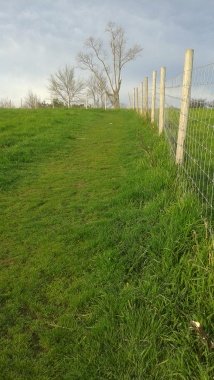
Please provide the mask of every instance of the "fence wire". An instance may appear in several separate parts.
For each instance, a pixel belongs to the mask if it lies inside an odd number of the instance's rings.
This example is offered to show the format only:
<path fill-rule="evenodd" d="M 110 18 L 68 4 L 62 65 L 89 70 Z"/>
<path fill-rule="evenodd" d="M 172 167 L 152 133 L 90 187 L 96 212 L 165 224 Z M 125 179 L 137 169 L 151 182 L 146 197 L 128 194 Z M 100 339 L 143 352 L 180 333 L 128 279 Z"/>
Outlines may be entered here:
<path fill-rule="evenodd" d="M 187 129 L 184 147 L 184 157 L 183 164 L 179 166 L 180 172 L 184 174 L 185 178 L 186 189 L 190 190 L 194 189 L 198 195 L 198 197 L 203 206 L 205 219 L 212 231 L 214 224 L 214 131 L 214 64 L 210 64 L 205 66 L 194 69 L 192 76 L 191 97 L 188 115 Z M 172 154 L 175 158 L 177 146 L 177 141 L 179 124 L 182 89 L 182 79 L 183 75 L 179 76 L 166 82 L 165 91 L 165 134 L 171 150 Z M 158 122 L 158 112 L 156 117 Z"/>
<path fill-rule="evenodd" d="M 185 108 L 187 113 L 184 114 L 182 106 L 184 99 L 182 99 L 183 87 L 183 73 L 172 79 L 168 79 L 165 83 L 164 133 L 174 161 L 176 160 L 176 156 L 177 148 L 183 146 L 178 143 L 179 125 L 184 118 L 187 122 L 187 127 L 183 150 L 182 160 L 178 167 L 183 180 L 181 182 L 185 191 L 195 191 L 202 206 L 204 219 L 212 234 L 214 231 L 214 63 L 208 65 L 195 68 L 192 73 L 192 81 L 189 107 Z M 143 115 L 150 114 L 152 106 L 152 81 L 150 77 L 148 91 L 146 95 L 148 104 L 148 114 L 146 111 L 142 96 L 141 90 L 138 90 L 141 94 L 139 98 L 140 107 L 134 108 Z M 160 83 L 156 83 L 155 109 L 154 116 L 156 125 L 159 125 L 160 91 Z"/>

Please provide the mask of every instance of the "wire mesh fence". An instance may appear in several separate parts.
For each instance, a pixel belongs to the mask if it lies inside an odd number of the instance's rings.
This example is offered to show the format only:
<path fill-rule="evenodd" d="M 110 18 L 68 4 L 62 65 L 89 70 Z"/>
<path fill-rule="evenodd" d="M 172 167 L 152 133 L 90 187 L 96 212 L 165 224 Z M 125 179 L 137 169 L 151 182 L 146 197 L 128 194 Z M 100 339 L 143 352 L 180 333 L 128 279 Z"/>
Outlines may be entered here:
<path fill-rule="evenodd" d="M 208 65 L 194 68 L 186 66 L 181 74 L 171 79 L 164 80 L 164 88 L 161 88 L 161 77 L 156 85 L 155 83 L 156 90 L 154 93 L 154 83 L 151 79 L 147 94 L 149 107 L 149 114 L 151 111 L 151 121 L 155 122 L 159 127 L 159 133 L 161 133 L 161 119 L 164 114 L 163 130 L 173 158 L 178 163 L 178 171 L 182 176 L 182 181 L 185 191 L 195 191 L 202 206 L 203 210 L 203 216 L 209 230 L 213 233 L 214 223 L 214 63 Z M 162 109 L 161 103 L 165 109 Z"/>
<path fill-rule="evenodd" d="M 201 202 L 202 202 L 204 215 L 211 229 L 213 225 L 213 216 L 214 178 L 214 127 L 213 88 L 214 64 L 194 69 L 192 73 L 191 98 L 189 104 L 188 115 L 183 115 L 188 118 L 187 125 L 185 142 L 183 147 L 184 151 L 183 163 L 179 167 L 180 171 L 185 175 L 186 179 L 185 183 L 188 190 L 192 189 L 196 191 Z M 172 153 L 176 156 L 179 123 L 180 117 L 180 107 L 182 99 L 182 74 L 176 78 L 166 83 L 165 92 L 165 134 Z"/>

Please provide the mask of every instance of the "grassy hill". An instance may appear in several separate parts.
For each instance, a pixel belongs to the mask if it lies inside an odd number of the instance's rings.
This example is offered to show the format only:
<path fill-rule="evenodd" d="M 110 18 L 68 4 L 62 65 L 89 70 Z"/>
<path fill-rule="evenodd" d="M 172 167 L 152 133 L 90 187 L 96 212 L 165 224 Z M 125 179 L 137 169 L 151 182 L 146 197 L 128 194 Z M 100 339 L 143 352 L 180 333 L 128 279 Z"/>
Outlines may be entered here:
<path fill-rule="evenodd" d="M 194 195 L 182 192 L 164 140 L 158 137 L 155 130 L 131 111 L 73 110 L 0 110 L 0 165 L 1 207 L 0 234 L 1 241 L 0 264 L 0 319 L 1 331 L 0 378 L 5 380 L 92 379 L 119 379 L 160 380 L 181 379 L 200 380 L 214 379 L 214 354 L 197 334 L 189 329 L 191 320 L 200 321 L 209 335 L 213 336 L 214 303 L 212 247 L 201 216 L 201 210 Z"/>

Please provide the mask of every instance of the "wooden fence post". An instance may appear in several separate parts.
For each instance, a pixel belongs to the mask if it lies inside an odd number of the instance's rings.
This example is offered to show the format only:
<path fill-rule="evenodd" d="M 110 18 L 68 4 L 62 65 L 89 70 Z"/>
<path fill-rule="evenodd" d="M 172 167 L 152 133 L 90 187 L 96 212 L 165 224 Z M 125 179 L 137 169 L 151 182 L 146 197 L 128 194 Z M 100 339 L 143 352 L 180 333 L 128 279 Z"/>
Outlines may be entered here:
<path fill-rule="evenodd" d="M 165 83 L 166 73 L 166 69 L 165 67 L 161 67 L 160 76 L 160 97 L 159 114 L 159 134 L 162 134 L 164 127 L 164 120 L 165 102 Z"/>
<path fill-rule="evenodd" d="M 143 110 L 144 116 L 147 116 L 148 112 L 148 77 L 145 77 L 143 83 Z"/>
<path fill-rule="evenodd" d="M 128 92 L 129 105 L 126 107 L 130 109 L 132 108 L 132 100 L 129 92 Z"/>
<path fill-rule="evenodd" d="M 152 93 L 151 110 L 151 122 L 154 123 L 155 121 L 155 115 L 156 99 L 156 82 L 157 72 L 155 71 L 153 71 L 152 78 Z"/>
<path fill-rule="evenodd" d="M 136 87 L 136 108 L 137 114 L 139 111 L 139 94 L 138 87 Z"/>
<path fill-rule="evenodd" d="M 189 108 L 191 93 L 192 72 L 193 64 L 193 60 L 194 50 L 192 49 L 187 49 L 185 55 L 184 69 L 183 74 L 182 95 L 180 112 L 179 125 L 177 144 L 176 155 L 176 163 L 178 164 L 182 164 L 184 160 L 184 146 L 185 142 L 188 119 Z"/>
<path fill-rule="evenodd" d="M 140 106 L 141 110 L 141 114 L 143 115 L 143 83 L 142 81 L 140 86 L 141 98 L 141 108 Z"/>

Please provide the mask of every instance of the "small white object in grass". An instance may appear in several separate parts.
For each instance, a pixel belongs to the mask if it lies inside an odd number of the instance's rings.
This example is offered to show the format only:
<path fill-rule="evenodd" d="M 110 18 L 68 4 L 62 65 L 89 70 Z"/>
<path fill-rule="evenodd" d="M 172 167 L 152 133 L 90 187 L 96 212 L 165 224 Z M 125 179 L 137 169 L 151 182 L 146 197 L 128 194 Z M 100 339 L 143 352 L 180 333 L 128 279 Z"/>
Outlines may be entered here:
<path fill-rule="evenodd" d="M 201 324 L 199 322 L 195 321 L 191 321 L 191 325 L 194 327 L 199 329 L 201 326 Z"/>
<path fill-rule="evenodd" d="M 208 346 L 209 349 L 214 349 L 214 342 L 208 334 L 204 330 L 202 326 L 199 322 L 195 321 L 191 321 L 190 324 L 191 324 L 190 328 L 193 330 L 195 330 L 198 335 L 199 335 L 203 342 L 205 342 Z"/>

